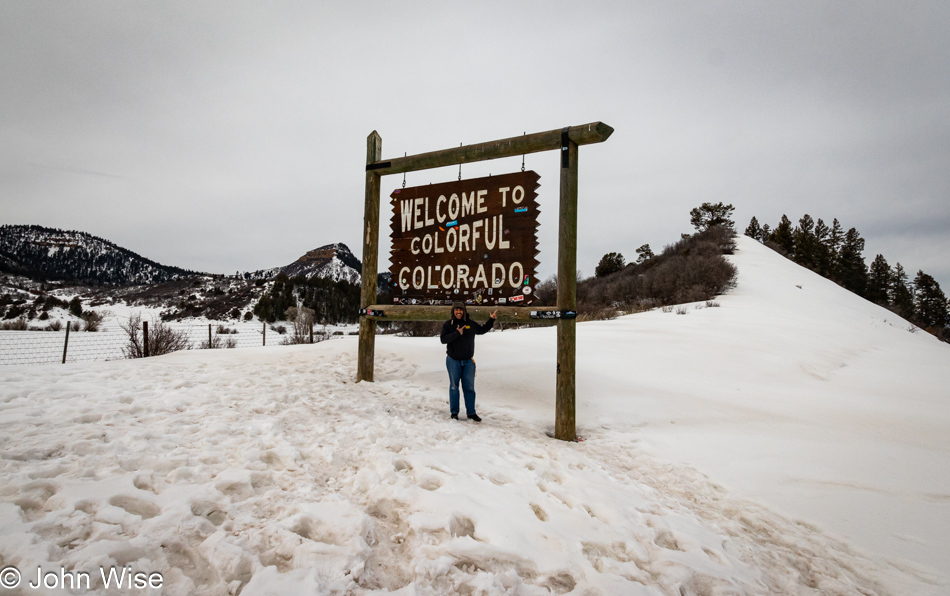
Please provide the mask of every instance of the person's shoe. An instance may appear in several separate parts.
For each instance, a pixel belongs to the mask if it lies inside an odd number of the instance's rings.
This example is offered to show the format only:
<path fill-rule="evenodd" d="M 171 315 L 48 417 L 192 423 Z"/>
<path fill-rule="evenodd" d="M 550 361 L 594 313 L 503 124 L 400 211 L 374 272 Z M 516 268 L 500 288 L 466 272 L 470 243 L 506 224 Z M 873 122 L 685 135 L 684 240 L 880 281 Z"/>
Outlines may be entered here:
<path fill-rule="evenodd" d="M 474 421 L 476 422 L 480 422 L 483 420 L 477 414 L 473 414 L 468 416 L 469 419 Z"/>
<path fill-rule="evenodd" d="M 453 414 L 455 413 L 451 414 L 451 419 L 456 420 L 458 420 L 458 414 Z"/>

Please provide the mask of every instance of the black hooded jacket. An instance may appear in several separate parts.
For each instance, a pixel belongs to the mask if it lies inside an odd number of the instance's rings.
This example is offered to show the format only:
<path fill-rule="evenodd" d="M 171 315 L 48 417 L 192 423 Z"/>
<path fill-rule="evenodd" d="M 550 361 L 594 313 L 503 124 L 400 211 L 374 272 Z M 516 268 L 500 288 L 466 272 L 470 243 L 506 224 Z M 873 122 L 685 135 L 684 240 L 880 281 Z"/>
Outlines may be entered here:
<path fill-rule="evenodd" d="M 453 317 L 444 323 L 441 333 L 441 343 L 446 344 L 448 357 L 458 360 L 468 360 L 474 356 L 474 336 L 486 333 L 493 328 L 495 319 L 489 318 L 485 325 L 480 325 L 471 319 L 467 313 L 460 320 Z M 457 329 L 461 326 L 465 326 L 464 332 L 460 334 Z"/>

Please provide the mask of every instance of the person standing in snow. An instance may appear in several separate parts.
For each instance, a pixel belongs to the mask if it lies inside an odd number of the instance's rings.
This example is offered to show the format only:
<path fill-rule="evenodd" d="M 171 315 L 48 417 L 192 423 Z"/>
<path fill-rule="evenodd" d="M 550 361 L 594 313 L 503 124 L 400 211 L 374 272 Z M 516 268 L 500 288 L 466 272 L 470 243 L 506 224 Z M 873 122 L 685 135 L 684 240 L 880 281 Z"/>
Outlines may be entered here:
<path fill-rule="evenodd" d="M 449 397 L 451 418 L 457 420 L 460 408 L 459 399 L 459 382 L 461 381 L 464 397 L 467 417 L 476 422 L 482 421 L 475 411 L 475 399 L 474 380 L 475 376 L 474 347 L 474 336 L 483 334 L 491 330 L 497 317 L 497 310 L 491 313 L 489 318 L 484 325 L 480 325 L 471 319 L 463 302 L 454 302 L 452 309 L 452 318 L 444 323 L 441 333 L 441 342 L 446 345 L 447 354 L 446 363 L 449 376 Z"/>

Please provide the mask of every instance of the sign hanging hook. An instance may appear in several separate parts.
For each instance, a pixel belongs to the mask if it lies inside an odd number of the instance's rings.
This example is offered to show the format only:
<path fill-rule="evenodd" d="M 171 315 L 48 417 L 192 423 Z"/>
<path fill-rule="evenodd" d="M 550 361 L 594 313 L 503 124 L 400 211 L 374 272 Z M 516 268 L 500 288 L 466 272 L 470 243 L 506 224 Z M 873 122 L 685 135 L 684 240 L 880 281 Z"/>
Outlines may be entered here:
<path fill-rule="evenodd" d="M 458 180 L 461 181 L 462 177 L 461 170 L 462 172 L 462 165 L 460 162 L 459 167 L 459 171 Z M 460 141 L 460 149 L 463 145 Z"/>
<path fill-rule="evenodd" d="M 402 188 L 405 188 L 406 186 L 406 172 L 404 172 L 404 175 L 402 183 Z M 404 157 L 407 156 L 407 152 L 404 152 Z"/>
<path fill-rule="evenodd" d="M 525 154 L 522 155 L 522 160 L 521 171 L 524 172 L 525 170 Z M 526 131 L 524 131 L 522 136 L 526 135 Z"/>

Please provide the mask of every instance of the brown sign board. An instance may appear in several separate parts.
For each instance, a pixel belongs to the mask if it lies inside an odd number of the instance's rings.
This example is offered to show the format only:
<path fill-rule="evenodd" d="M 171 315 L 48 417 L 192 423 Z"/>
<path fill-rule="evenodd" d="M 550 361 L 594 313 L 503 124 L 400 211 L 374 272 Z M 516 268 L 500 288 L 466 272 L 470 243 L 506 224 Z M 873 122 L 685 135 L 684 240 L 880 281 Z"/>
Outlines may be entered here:
<path fill-rule="evenodd" d="M 398 189 L 391 194 L 393 208 L 390 293 L 395 304 L 449 304 L 454 301 L 483 305 L 527 306 L 535 300 L 538 214 L 537 193 L 539 174 L 529 171 L 454 182 Z"/>

